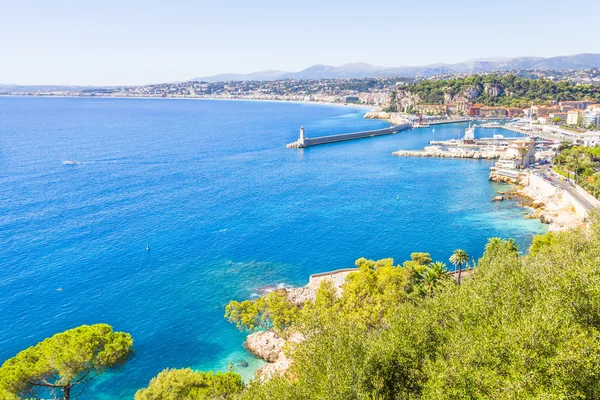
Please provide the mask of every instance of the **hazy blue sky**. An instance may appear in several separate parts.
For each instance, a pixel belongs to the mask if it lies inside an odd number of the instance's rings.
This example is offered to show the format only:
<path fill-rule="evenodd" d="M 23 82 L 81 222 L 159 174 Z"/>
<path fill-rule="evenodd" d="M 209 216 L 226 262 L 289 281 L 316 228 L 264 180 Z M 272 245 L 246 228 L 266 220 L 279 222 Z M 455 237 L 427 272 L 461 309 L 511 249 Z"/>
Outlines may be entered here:
<path fill-rule="evenodd" d="M 477 0 L 354 1 L 309 0 L 290 2 L 283 0 L 215 0 L 211 1 L 97 0 L 0 0 L 0 83 L 33 84 L 138 84 L 179 80 L 228 72 L 244 73 L 267 69 L 300 70 L 316 63 L 334 65 L 359 61 L 382 66 L 418 65 L 441 62 L 458 62 L 473 58 L 528 55 L 551 56 L 591 52 L 600 53 L 599 25 L 600 1 L 592 0 L 571 3 L 542 0 L 509 0 L 499 1 Z"/>

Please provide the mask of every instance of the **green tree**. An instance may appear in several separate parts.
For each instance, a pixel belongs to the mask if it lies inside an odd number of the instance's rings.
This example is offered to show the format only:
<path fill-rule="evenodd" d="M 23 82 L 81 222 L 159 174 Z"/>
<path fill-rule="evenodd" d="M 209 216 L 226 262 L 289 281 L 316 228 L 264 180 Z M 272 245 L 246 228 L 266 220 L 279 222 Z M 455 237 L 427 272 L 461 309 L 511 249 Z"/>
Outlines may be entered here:
<path fill-rule="evenodd" d="M 449 260 L 453 265 L 458 267 L 458 284 L 462 284 L 462 266 L 466 264 L 470 258 L 470 257 L 467 252 L 461 249 L 456 249 L 451 256 Z"/>
<path fill-rule="evenodd" d="M 238 329 L 243 330 L 252 331 L 258 329 L 272 329 L 281 334 L 295 321 L 298 316 L 299 311 L 298 307 L 290 303 L 285 290 L 270 293 L 255 300 L 248 300 L 240 302 L 236 301 L 232 301 L 226 306 L 225 315 L 229 322 L 234 323 Z"/>
<path fill-rule="evenodd" d="M 151 380 L 147 388 L 138 390 L 135 395 L 135 400 L 199 400 L 234 399 L 243 390 L 244 386 L 243 380 L 239 374 L 232 372 L 200 372 L 194 371 L 189 368 L 183 369 L 166 369 L 161 372 Z"/>
<path fill-rule="evenodd" d="M 561 123 L 563 121 L 561 117 L 555 117 L 551 119 L 552 123 L 557 124 Z"/>
<path fill-rule="evenodd" d="M 111 326 L 104 324 L 85 325 L 59 333 L 19 353 L 14 357 L 7 360 L 0 369 L 0 386 L 4 389 L 7 398 L 50 398 L 69 400 L 80 387 L 81 392 L 90 381 L 108 369 L 117 366 L 125 361 L 130 353 L 133 341 L 129 334 L 121 332 L 114 332 Z"/>

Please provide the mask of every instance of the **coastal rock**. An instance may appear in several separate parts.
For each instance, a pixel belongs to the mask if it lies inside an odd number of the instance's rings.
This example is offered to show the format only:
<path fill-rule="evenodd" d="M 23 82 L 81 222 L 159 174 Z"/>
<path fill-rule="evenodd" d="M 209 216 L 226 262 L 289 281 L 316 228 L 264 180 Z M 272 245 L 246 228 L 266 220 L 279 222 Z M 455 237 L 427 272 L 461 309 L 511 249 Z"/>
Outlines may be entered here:
<path fill-rule="evenodd" d="M 309 301 L 314 301 L 316 297 L 316 290 L 312 288 L 308 287 L 299 287 L 301 288 L 287 289 L 287 298 L 291 303 L 295 305 L 300 306 Z"/>
<path fill-rule="evenodd" d="M 502 88 L 498 86 L 489 84 L 485 84 L 484 86 L 484 90 L 488 97 L 495 97 L 499 96 L 502 92 Z"/>
<path fill-rule="evenodd" d="M 272 363 L 277 361 L 283 353 L 283 347 L 285 344 L 285 340 L 280 337 L 275 333 L 271 331 L 260 331 L 248 335 L 244 344 L 247 350 L 264 360 Z"/>
<path fill-rule="evenodd" d="M 464 88 L 462 92 L 460 93 L 460 97 L 464 97 L 470 100 L 472 100 L 478 97 L 479 96 L 479 92 L 476 86 L 471 86 Z"/>
<path fill-rule="evenodd" d="M 491 200 L 494 201 L 502 201 L 504 200 L 504 196 L 500 195 L 495 197 Z"/>
<path fill-rule="evenodd" d="M 256 378 L 260 381 L 265 381 L 273 377 L 278 376 L 284 375 L 289 368 L 290 364 L 290 360 L 282 354 L 282 356 L 276 361 L 272 363 L 268 363 L 264 365 L 257 370 L 255 374 Z"/>
<path fill-rule="evenodd" d="M 372 112 L 367 112 L 364 116 L 365 119 L 374 119 L 389 120 L 391 116 L 391 113 L 378 111 L 370 111 Z"/>

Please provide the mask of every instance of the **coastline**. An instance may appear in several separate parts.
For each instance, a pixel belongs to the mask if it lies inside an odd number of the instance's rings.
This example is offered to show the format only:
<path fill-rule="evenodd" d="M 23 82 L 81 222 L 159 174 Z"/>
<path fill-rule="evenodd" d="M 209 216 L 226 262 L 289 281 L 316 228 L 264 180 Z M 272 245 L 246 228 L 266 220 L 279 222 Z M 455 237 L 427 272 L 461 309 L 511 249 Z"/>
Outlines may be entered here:
<path fill-rule="evenodd" d="M 354 108 L 368 110 L 367 112 L 374 112 L 380 109 L 380 107 L 373 105 L 346 103 L 338 103 L 318 101 L 306 101 L 294 100 L 272 99 L 240 98 L 207 97 L 191 96 L 172 96 L 168 97 L 148 96 L 85 96 L 63 95 L 38 95 L 0 94 L 0 97 L 17 97 L 50 98 L 72 98 L 95 99 L 138 99 L 161 100 L 205 100 L 228 101 L 259 102 L 282 103 L 309 105 L 331 106 L 347 108 Z"/>
<path fill-rule="evenodd" d="M 515 200 L 519 201 L 519 205 L 532 211 L 523 217 L 527 218 L 537 218 L 544 223 L 549 224 L 548 232 L 556 232 L 569 230 L 581 226 L 585 226 L 586 222 L 587 213 L 579 210 L 573 199 L 564 191 L 539 178 L 534 176 L 529 178 L 528 183 L 524 185 L 515 185 L 506 193 L 517 197 Z"/>

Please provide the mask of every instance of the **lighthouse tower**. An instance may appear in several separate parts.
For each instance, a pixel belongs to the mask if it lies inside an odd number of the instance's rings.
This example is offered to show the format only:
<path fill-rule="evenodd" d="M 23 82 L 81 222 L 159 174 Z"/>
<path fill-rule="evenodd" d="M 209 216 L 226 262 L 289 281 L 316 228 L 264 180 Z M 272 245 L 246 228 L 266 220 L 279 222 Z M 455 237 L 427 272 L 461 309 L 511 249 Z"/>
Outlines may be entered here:
<path fill-rule="evenodd" d="M 307 143 L 307 139 L 305 137 L 304 131 L 304 127 L 301 127 L 300 130 L 299 138 L 298 143 L 299 143 L 299 147 L 306 147 Z"/>

